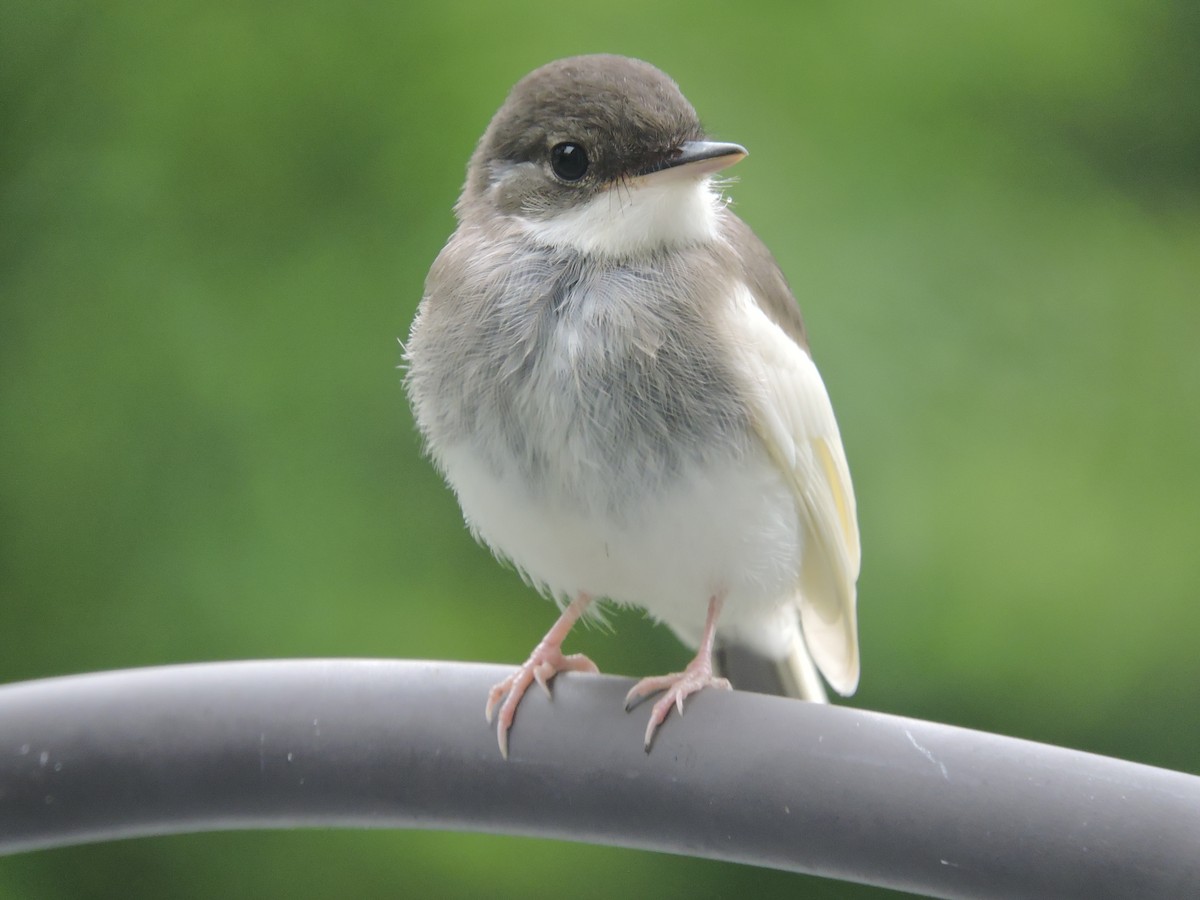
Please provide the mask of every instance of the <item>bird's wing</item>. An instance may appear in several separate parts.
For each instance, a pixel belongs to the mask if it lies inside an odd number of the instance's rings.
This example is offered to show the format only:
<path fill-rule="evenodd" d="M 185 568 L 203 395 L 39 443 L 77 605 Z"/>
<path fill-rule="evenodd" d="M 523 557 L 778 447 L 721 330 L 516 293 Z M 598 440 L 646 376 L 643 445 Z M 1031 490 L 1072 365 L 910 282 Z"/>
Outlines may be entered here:
<path fill-rule="evenodd" d="M 754 427 L 772 460 L 778 465 L 793 492 L 805 534 L 798 597 L 801 623 L 808 648 L 822 673 L 834 689 L 845 696 L 855 692 L 859 677 L 856 613 L 856 582 L 861 561 L 855 499 L 842 443 L 827 391 L 811 357 L 760 305 L 749 286 L 738 285 L 728 325 L 737 349 L 739 370 L 747 374 Z"/>

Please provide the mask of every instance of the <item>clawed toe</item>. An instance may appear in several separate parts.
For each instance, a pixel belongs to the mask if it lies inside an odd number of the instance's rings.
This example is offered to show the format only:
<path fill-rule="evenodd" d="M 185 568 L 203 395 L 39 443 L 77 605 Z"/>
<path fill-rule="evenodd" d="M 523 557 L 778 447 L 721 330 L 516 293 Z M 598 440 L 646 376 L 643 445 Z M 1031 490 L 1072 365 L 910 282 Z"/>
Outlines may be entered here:
<path fill-rule="evenodd" d="M 491 688 L 485 708 L 485 717 L 488 723 L 492 722 L 499 704 L 499 713 L 496 719 L 498 745 L 504 759 L 508 756 L 508 733 L 514 720 L 517 708 L 530 685 L 535 682 L 551 697 L 549 682 L 558 672 L 575 671 L 598 673 L 598 667 L 587 657 L 581 654 L 565 656 L 555 647 L 538 646 L 524 664 L 513 673 Z"/>
<path fill-rule="evenodd" d="M 625 706 L 627 712 L 641 699 L 661 691 L 666 692 L 653 706 L 645 734 L 643 748 L 648 754 L 656 730 L 664 722 L 673 705 L 681 717 L 684 712 L 684 700 L 691 695 L 707 687 L 722 689 L 732 689 L 728 679 L 716 677 L 712 674 L 711 666 L 694 663 L 682 672 L 646 678 L 638 682 L 626 695 Z"/>
<path fill-rule="evenodd" d="M 624 702 L 624 708 L 626 712 L 631 711 L 641 701 L 674 685 L 677 679 L 683 676 L 683 673 L 674 673 L 669 675 L 648 677 L 640 680 L 627 692 Z"/>

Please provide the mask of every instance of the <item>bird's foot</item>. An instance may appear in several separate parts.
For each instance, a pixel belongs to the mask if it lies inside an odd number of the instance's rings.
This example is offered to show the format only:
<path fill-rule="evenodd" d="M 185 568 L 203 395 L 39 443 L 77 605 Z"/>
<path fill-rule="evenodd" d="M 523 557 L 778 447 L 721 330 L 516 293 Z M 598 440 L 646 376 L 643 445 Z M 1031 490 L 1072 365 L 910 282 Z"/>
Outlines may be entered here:
<path fill-rule="evenodd" d="M 715 677 L 710 655 L 702 652 L 681 672 L 642 679 L 626 694 L 625 705 L 626 711 L 630 710 L 637 700 L 662 691 L 667 693 L 653 705 L 644 740 L 644 751 L 649 752 L 654 734 L 666 718 L 672 706 L 677 708 L 679 715 L 683 715 L 685 698 L 707 687 L 732 689 L 728 679 Z"/>
<path fill-rule="evenodd" d="M 485 711 L 486 720 L 491 723 L 497 707 L 502 699 L 497 722 L 497 735 L 500 751 L 505 759 L 508 755 L 508 732 L 513 722 L 520 701 L 531 684 L 536 681 L 550 698 L 549 682 L 558 672 L 571 671 L 598 673 L 598 667 L 584 654 L 563 655 L 560 645 L 543 640 L 533 651 L 527 661 L 513 673 L 490 689 Z"/>

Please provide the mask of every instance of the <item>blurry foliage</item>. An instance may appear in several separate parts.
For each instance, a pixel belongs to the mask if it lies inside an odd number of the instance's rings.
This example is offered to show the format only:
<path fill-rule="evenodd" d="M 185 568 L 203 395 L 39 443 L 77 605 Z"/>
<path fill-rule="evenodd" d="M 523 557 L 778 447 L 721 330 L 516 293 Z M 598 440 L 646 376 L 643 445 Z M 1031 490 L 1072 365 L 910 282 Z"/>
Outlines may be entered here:
<path fill-rule="evenodd" d="M 553 57 L 604 50 L 648 58 L 676 77 L 715 134 L 751 148 L 732 191 L 740 212 L 772 247 L 800 298 L 843 430 L 859 496 L 865 558 L 860 594 L 864 676 L 854 703 L 1197 772 L 1200 454 L 1200 18 L 1194 3 L 1082 2 L 975 5 L 624 3 L 559 7 L 438 4 L 25 3 L 0 6 L 0 677 L 13 680 L 108 668 L 223 658 L 358 655 L 518 661 L 552 621 L 552 609 L 468 539 L 452 497 L 420 453 L 395 366 L 427 267 L 453 226 L 451 210 L 472 145 L 516 78 Z M 557 885 L 579 896 L 884 896 L 884 892 L 746 868 L 599 848 L 468 834 L 315 833 L 198 835 L 33 854 L 0 862 L 0 896 L 26 898 L 276 896 L 537 896 Z M 615 634 L 581 632 L 570 640 L 611 672 L 648 675 L 679 666 L 688 653 L 635 613 L 619 614 Z"/>

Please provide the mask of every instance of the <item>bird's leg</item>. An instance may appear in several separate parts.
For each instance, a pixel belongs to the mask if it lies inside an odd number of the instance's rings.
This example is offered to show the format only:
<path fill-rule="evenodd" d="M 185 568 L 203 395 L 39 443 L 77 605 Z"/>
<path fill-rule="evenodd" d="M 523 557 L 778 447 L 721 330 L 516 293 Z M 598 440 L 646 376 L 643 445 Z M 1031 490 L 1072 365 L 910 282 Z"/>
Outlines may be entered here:
<path fill-rule="evenodd" d="M 631 708 L 635 700 L 665 690 L 665 695 L 656 702 L 652 710 L 645 735 L 644 748 L 648 753 L 657 727 L 664 721 L 673 705 L 683 715 L 685 698 L 706 687 L 731 689 L 729 679 L 714 677 L 712 658 L 716 624 L 722 605 L 722 598 L 716 596 L 710 599 L 707 618 L 701 641 L 695 657 L 682 672 L 642 679 L 627 694 L 625 703 L 626 711 Z"/>
<path fill-rule="evenodd" d="M 550 695 L 548 683 L 558 672 L 569 671 L 598 672 L 597 666 L 583 654 L 563 655 L 561 645 L 572 627 L 590 604 L 592 597 L 581 593 L 562 613 L 556 622 L 534 649 L 525 663 L 512 674 L 494 686 L 489 693 L 485 713 L 486 719 L 490 723 L 501 699 L 507 697 L 499 710 L 497 734 L 500 751 L 506 759 L 508 754 L 508 734 L 518 706 L 528 687 L 535 681 Z"/>

